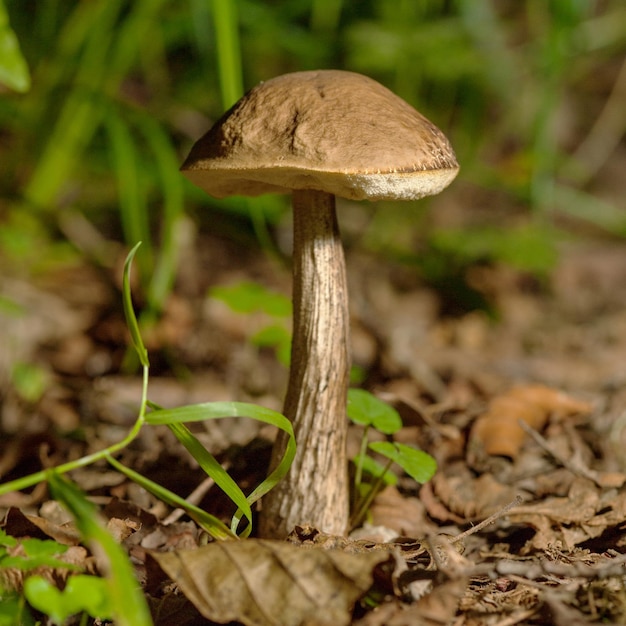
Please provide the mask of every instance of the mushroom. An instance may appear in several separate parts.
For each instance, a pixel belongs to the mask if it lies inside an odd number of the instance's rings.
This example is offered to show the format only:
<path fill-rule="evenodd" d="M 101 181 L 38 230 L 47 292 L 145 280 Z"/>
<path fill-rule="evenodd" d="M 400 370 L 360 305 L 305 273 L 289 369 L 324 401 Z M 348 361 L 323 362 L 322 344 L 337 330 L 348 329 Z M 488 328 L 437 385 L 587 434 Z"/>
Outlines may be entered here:
<path fill-rule="evenodd" d="M 282 539 L 295 525 L 309 524 L 328 533 L 341 534 L 347 532 L 349 499 L 346 451 L 346 402 L 350 365 L 348 297 L 344 257 L 335 210 L 335 196 L 355 200 L 413 200 L 440 192 L 456 177 L 458 166 L 453 149 L 441 131 L 403 100 L 372 79 L 356 73 L 334 70 L 289 73 L 259 84 L 246 94 L 195 144 L 181 169 L 188 179 L 214 197 L 271 193 L 292 193 L 293 215 L 293 331 L 291 365 L 283 413 L 293 422 L 298 451 L 288 474 L 263 500 L 260 521 L 260 535 Z M 274 445 L 272 464 L 281 458 L 286 441 L 279 435 Z"/>

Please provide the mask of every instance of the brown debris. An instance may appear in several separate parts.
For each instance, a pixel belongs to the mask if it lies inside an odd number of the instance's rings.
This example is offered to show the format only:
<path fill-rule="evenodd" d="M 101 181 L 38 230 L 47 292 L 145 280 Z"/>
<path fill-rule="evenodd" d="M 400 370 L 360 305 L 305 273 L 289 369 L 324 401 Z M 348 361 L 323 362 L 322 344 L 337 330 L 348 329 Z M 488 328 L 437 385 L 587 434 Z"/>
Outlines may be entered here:
<path fill-rule="evenodd" d="M 526 439 L 526 433 L 519 422 L 523 422 L 539 432 L 544 428 L 549 418 L 560 419 L 570 415 L 590 414 L 592 407 L 588 403 L 577 400 L 557 390 L 541 385 L 527 385 L 514 388 L 492 399 L 486 412 L 475 421 L 470 437 L 470 444 L 481 448 L 485 454 L 516 458 Z"/>

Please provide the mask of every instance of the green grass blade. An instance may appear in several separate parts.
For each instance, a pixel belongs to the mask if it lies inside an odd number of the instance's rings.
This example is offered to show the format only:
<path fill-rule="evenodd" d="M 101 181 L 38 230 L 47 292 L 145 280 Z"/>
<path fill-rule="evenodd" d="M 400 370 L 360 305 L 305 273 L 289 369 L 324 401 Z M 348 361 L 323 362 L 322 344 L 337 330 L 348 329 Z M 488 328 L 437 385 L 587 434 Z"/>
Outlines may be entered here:
<path fill-rule="evenodd" d="M 143 280 L 150 275 L 153 265 L 153 259 L 152 240 L 148 216 L 146 186 L 141 184 L 142 178 L 142 172 L 139 164 L 141 159 L 137 152 L 137 148 L 129 127 L 114 110 L 110 109 L 105 118 L 105 125 L 109 136 L 111 152 L 111 162 L 117 182 L 120 216 L 125 241 L 131 244 L 138 241 L 143 241 L 144 247 L 138 259 L 140 274 Z"/>
<path fill-rule="evenodd" d="M 125 262 L 123 276 L 123 306 L 127 325 L 131 336 L 131 340 L 134 348 L 143 367 L 149 367 L 149 362 L 147 350 L 144 345 L 139 328 L 133 305 L 130 284 L 130 274 L 132 262 L 136 252 L 141 244 L 141 241 L 132 248 L 127 257 Z"/>
<path fill-rule="evenodd" d="M 150 626 L 152 622 L 144 596 L 136 579 L 128 557 L 107 531 L 99 517 L 96 508 L 74 484 L 64 477 L 54 472 L 49 473 L 49 482 L 53 497 L 64 505 L 72 515 L 83 539 L 93 546 L 97 546 L 99 554 L 105 556 L 108 572 L 107 579 L 111 602 L 111 606 L 115 614 L 117 624 L 121 626 Z"/>
<path fill-rule="evenodd" d="M 161 232 L 161 241 L 160 250 L 155 262 L 147 292 L 148 306 L 154 311 L 160 311 L 174 281 L 178 263 L 180 231 L 184 214 L 184 192 L 183 179 L 179 171 L 179 158 L 172 145 L 170 138 L 161 126 L 152 119 L 143 116 L 138 119 L 138 125 L 146 140 L 156 162 L 157 176 L 163 196 L 163 211 L 160 228 Z"/>
<path fill-rule="evenodd" d="M 120 9 L 120 0 L 110 0 L 85 7 L 87 3 L 77 5 L 73 15 L 68 21 L 69 40 L 65 43 L 76 54 L 66 57 L 61 52 L 51 59 L 51 73 L 61 76 L 65 71 L 65 65 L 75 70 L 75 75 L 66 79 L 74 82 L 65 99 L 63 107 L 51 132 L 46 132 L 47 142 L 42 155 L 24 191 L 24 196 L 28 202 L 39 208 L 50 208 L 64 183 L 70 179 L 72 170 L 100 125 L 103 113 L 102 100 L 102 87 L 108 67 L 107 57 L 115 35 L 115 25 Z M 76 68 L 75 55 L 80 54 L 79 64 Z M 41 107 L 40 117 L 45 116 L 45 107 Z M 55 88 L 52 82 L 50 89 Z"/>
<path fill-rule="evenodd" d="M 25 60 L 21 53 L 18 40 L 14 32 L 10 26 L 7 12 L 3 1 L 0 0 L 0 83 L 1 83 L 21 93 L 27 92 L 30 88 L 31 83 L 29 70 Z"/>
<path fill-rule="evenodd" d="M 175 508 L 183 509 L 187 514 L 192 519 L 210 535 L 217 540 L 237 539 L 237 537 L 221 520 L 196 506 L 187 502 L 181 497 L 167 489 L 125 466 L 111 456 L 107 456 L 107 460 L 111 465 L 130 479 L 167 504 Z"/>
<path fill-rule="evenodd" d="M 246 498 L 247 502 L 251 505 L 272 489 L 285 475 L 290 467 L 296 452 L 296 444 L 292 424 L 286 417 L 275 411 L 254 404 L 237 402 L 212 402 L 167 409 L 157 408 L 146 415 L 146 422 L 152 424 L 172 424 L 230 417 L 245 417 L 273 425 L 284 431 L 288 436 L 288 440 L 284 455 L 278 465 L 265 480 L 254 489 Z M 234 514 L 231 529 L 237 528 L 244 513 L 241 509 Z M 245 536 L 250 530 L 249 526 L 241 533 Z"/>
<path fill-rule="evenodd" d="M 218 72 L 221 90 L 223 108 L 227 109 L 242 95 L 243 87 L 239 34 L 238 15 L 236 0 L 212 0 L 211 5 L 213 16 L 217 49 Z"/>
<path fill-rule="evenodd" d="M 157 408 L 147 415 L 146 423 L 155 424 L 165 424 L 202 421 L 209 419 L 215 419 L 227 417 L 245 417 L 276 426 L 288 434 L 293 436 L 293 429 L 288 419 L 276 411 L 250 403 L 224 401 L 188 405 L 171 409 Z"/>
<path fill-rule="evenodd" d="M 252 513 L 250 505 L 246 497 L 237 484 L 224 469 L 217 460 L 213 457 L 184 424 L 178 423 L 168 425 L 177 438 L 185 447 L 199 464 L 206 474 L 212 478 L 217 486 L 226 494 L 248 520 L 247 533 L 244 529 L 244 536 L 248 535 L 251 528 L 252 520 Z"/>
<path fill-rule="evenodd" d="M 342 8 L 343 0 L 313 0 L 311 8 L 310 21 L 310 26 L 312 31 L 325 35 L 336 32 L 339 26 Z"/>

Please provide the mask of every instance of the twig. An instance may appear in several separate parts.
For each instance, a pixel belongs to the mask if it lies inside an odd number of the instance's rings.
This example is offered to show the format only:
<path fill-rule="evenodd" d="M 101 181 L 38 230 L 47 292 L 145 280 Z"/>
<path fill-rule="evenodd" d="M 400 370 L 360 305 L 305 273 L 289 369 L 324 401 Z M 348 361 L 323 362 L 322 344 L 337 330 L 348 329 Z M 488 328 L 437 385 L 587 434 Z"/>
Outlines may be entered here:
<path fill-rule="evenodd" d="M 185 500 L 191 504 L 198 505 L 202 499 L 215 483 L 214 479 L 209 476 L 207 476 L 191 493 Z M 167 517 L 162 520 L 162 525 L 169 525 L 179 520 L 185 513 L 184 509 L 178 508 L 172 511 Z"/>
<path fill-rule="evenodd" d="M 537 431 L 530 426 L 523 420 L 519 420 L 520 427 L 535 440 L 535 442 L 547 452 L 559 463 L 565 468 L 577 475 L 592 481 L 599 487 L 604 487 L 597 472 L 585 466 L 579 462 L 574 462 L 564 457 Z"/>
<path fill-rule="evenodd" d="M 451 538 L 449 543 L 458 543 L 464 540 L 468 536 L 474 534 L 490 524 L 494 523 L 498 519 L 508 513 L 513 507 L 518 506 L 522 503 L 522 498 L 518 495 L 514 500 L 473 527 Z"/>

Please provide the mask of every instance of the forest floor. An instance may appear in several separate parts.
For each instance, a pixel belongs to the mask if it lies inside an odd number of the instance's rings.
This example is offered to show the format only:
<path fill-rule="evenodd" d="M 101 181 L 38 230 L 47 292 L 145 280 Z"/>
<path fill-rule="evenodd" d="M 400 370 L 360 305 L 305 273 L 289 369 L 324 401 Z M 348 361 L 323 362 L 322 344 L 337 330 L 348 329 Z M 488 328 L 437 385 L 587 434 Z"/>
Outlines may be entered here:
<path fill-rule="evenodd" d="M 334 609 L 308 565 L 289 584 L 315 604 L 314 617 L 300 617 L 285 606 L 256 622 L 244 617 L 250 597 L 284 590 L 279 574 L 247 580 L 245 592 L 223 577 L 233 562 L 227 560 L 219 574 L 203 573 L 208 588 L 229 585 L 232 612 L 203 618 L 146 555 L 195 548 L 203 542 L 199 529 L 103 463 L 72 472 L 70 477 L 95 500 L 129 551 L 156 615 L 154 623 L 186 625 L 221 622 L 386 625 L 432 624 L 477 625 L 626 623 L 626 289 L 626 246 L 618 242 L 593 240 L 563 245 L 557 266 L 544 283 L 507 267 L 489 264 L 473 267 L 467 281 L 491 303 L 495 317 L 478 310 L 448 314 L 442 298 L 407 269 L 357 251 L 348 252 L 354 363 L 365 376 L 362 385 L 399 410 L 404 424 L 394 441 L 416 445 L 435 457 L 439 468 L 433 480 L 421 487 L 405 476 L 375 499 L 367 524 L 346 541 L 301 528 L 291 542 L 335 548 L 351 555 L 375 554 L 361 566 L 365 581 L 348 581 L 344 608 Z M 36 280 L 3 279 L 3 295 L 21 306 L 21 315 L 8 316 L 0 331 L 0 380 L 2 384 L 0 473 L 4 482 L 121 441 L 134 422 L 141 393 L 140 375 L 121 373 L 128 342 L 119 289 L 123 252 L 114 268 L 105 271 L 86 264 L 46 273 Z M 188 247 L 174 295 L 169 299 L 164 316 L 145 337 L 151 360 L 149 399 L 165 407 L 217 400 L 247 401 L 280 410 L 287 374 L 271 349 L 255 347 L 251 337 L 275 321 L 260 313 L 240 315 L 206 293 L 209 287 L 253 280 L 289 295 L 289 269 L 244 245 L 205 236 L 200 245 Z M 273 432 L 271 428 L 238 418 L 206 423 L 195 433 L 247 492 L 265 476 Z M 125 464 L 186 498 L 204 481 L 202 473 L 165 427 L 145 427 L 136 441 L 120 455 Z M 67 520 L 41 484 L 27 493 L 11 493 L 0 498 L 5 530 L 9 535 L 69 538 Z M 41 398 L 28 402 L 7 384 L 12 362 L 39 363 L 48 382 Z M 233 505 L 210 485 L 197 504 L 226 521 L 233 513 Z M 361 432 L 351 425 L 350 454 L 357 452 Z M 355 599 L 371 586 L 367 601 Z M 330 594 L 343 595 L 343 588 L 333 587 Z"/>

